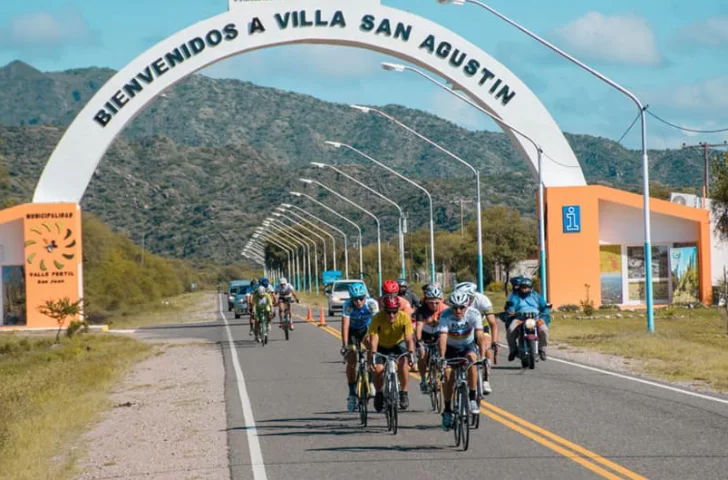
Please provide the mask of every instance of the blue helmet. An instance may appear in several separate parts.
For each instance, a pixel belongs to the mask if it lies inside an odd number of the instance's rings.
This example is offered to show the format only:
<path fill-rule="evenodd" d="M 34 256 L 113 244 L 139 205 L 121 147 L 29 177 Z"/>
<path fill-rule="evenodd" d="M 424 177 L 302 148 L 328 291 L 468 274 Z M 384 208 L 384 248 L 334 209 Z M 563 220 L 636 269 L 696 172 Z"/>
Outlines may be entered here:
<path fill-rule="evenodd" d="M 518 288 L 519 284 L 526 278 L 520 275 L 518 276 L 512 277 L 510 280 L 510 282 L 513 288 Z"/>
<path fill-rule="evenodd" d="M 270 284 L 269 280 L 266 278 L 262 278 L 260 283 L 261 283 L 262 286 L 267 288 Z"/>
<path fill-rule="evenodd" d="M 367 295 L 367 291 L 365 285 L 362 283 L 354 283 L 349 286 L 349 293 L 351 298 L 365 296 Z"/>

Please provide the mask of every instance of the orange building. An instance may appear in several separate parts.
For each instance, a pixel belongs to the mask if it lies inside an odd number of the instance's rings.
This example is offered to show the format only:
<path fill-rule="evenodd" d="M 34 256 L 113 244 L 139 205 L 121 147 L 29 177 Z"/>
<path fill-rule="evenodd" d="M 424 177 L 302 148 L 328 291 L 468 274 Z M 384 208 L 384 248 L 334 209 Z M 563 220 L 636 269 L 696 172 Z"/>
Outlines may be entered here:
<path fill-rule="evenodd" d="M 72 203 L 52 204 L 25 204 L 0 211 L 0 285 L 2 293 L 0 300 L 0 326 L 21 326 L 33 328 L 45 328 L 57 326 L 54 320 L 41 314 L 37 309 L 47 300 L 56 300 L 66 297 L 75 302 L 83 295 L 81 224 L 81 211 L 79 205 Z"/>
<path fill-rule="evenodd" d="M 545 190 L 546 216 L 546 239 L 549 301 L 555 305 L 578 304 L 587 298 L 587 284 L 589 297 L 597 307 L 602 304 L 617 304 L 625 307 L 645 305 L 645 294 L 643 196 L 601 186 L 552 187 Z M 711 245 L 709 211 L 684 206 L 651 198 L 651 216 L 653 292 L 655 304 L 702 302 L 708 304 L 711 300 Z"/>

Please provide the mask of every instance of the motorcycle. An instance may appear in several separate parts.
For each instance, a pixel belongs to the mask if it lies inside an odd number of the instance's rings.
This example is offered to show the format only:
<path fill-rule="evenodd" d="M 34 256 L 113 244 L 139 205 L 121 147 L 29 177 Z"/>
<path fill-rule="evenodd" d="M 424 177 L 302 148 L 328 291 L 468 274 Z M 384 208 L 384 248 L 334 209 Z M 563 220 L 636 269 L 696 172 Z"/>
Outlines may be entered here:
<path fill-rule="evenodd" d="M 520 330 L 516 340 L 522 365 L 522 368 L 534 369 L 538 358 L 539 346 L 538 328 L 546 322 L 539 313 L 532 312 L 522 313 L 517 315 L 515 320 L 521 324 L 517 327 Z M 550 303 L 547 308 L 551 308 Z"/>

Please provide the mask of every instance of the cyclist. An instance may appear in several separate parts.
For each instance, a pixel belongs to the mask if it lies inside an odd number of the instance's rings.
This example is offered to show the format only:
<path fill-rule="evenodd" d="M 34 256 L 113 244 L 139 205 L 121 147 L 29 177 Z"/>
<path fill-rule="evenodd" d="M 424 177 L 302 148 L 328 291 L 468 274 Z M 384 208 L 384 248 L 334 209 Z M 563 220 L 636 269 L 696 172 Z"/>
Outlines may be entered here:
<path fill-rule="evenodd" d="M 455 286 L 455 291 L 463 291 L 470 297 L 469 306 L 477 310 L 483 319 L 483 332 L 486 346 L 485 355 L 490 365 L 492 365 L 494 360 L 494 356 L 498 349 L 497 338 L 498 340 L 498 324 L 494 312 L 492 303 L 487 296 L 477 291 L 477 286 L 471 282 L 463 282 Z M 488 394 L 492 393 L 492 387 L 489 381 L 483 380 L 483 393 Z"/>
<path fill-rule="evenodd" d="M 266 315 L 269 321 L 272 316 L 272 312 L 275 304 L 271 295 L 267 292 L 267 288 L 261 285 L 253 295 L 251 304 L 254 310 L 254 326 L 253 326 L 256 339 L 256 342 L 263 341 L 259 337 L 257 326 L 259 322 L 263 320 Z"/>
<path fill-rule="evenodd" d="M 403 411 L 409 407 L 408 388 L 409 369 L 414 353 L 414 344 L 412 323 L 410 315 L 400 310 L 400 296 L 388 295 L 382 299 L 383 309 L 373 317 L 368 329 L 370 345 L 369 363 L 374 374 L 375 393 L 374 404 L 376 412 L 382 412 L 384 400 L 382 388 L 383 384 L 384 360 L 378 357 L 375 364 L 372 356 L 377 352 L 383 355 L 401 355 L 409 351 L 411 357 L 402 357 L 399 361 L 398 375 L 400 383 L 400 391 L 399 406 Z"/>
<path fill-rule="evenodd" d="M 367 339 L 367 329 L 371 322 L 372 318 L 380 309 L 377 301 L 368 296 L 364 283 L 352 283 L 349 287 L 350 298 L 343 304 L 341 329 L 342 335 L 342 354 L 346 354 L 347 367 L 346 372 L 349 395 L 347 401 L 347 408 L 349 412 L 353 412 L 357 406 L 356 387 L 356 369 L 357 355 L 353 348 L 357 341 L 364 347 Z"/>
<path fill-rule="evenodd" d="M 448 359 L 465 357 L 471 362 L 477 361 L 477 350 L 486 351 L 485 340 L 482 318 L 475 308 L 469 307 L 471 300 L 468 294 L 461 290 L 456 290 L 451 293 L 449 300 L 451 308 L 441 314 L 439 330 L 440 335 L 439 342 L 440 355 L 444 359 Z M 442 416 L 442 427 L 446 432 L 452 425 L 453 416 L 452 409 L 452 400 L 454 385 L 454 377 L 451 366 L 447 366 L 445 373 L 445 384 L 443 388 L 444 400 L 444 410 Z M 472 414 L 479 413 L 479 407 L 476 401 L 477 372 L 474 364 L 468 371 L 467 378 L 469 390 L 469 408 Z"/>
<path fill-rule="evenodd" d="M 250 327 L 249 336 L 252 336 L 254 332 L 254 323 L 255 319 L 254 316 L 254 312 L 253 297 L 259 286 L 258 280 L 253 280 L 249 289 L 247 293 L 247 299 L 246 297 L 250 317 L 250 321 L 249 323 Z"/>
<path fill-rule="evenodd" d="M 424 298 L 420 307 L 415 311 L 414 318 L 416 321 L 416 344 L 419 358 L 418 363 L 418 370 L 421 376 L 420 389 L 421 393 L 425 394 L 429 393 L 426 377 L 427 370 L 426 370 L 429 360 L 426 347 L 437 344 L 439 333 L 439 320 L 441 313 L 447 309 L 446 305 L 442 301 L 443 297 L 443 293 L 437 284 L 430 284 L 424 292 Z"/>
<path fill-rule="evenodd" d="M 398 295 L 401 298 L 405 298 L 411 306 L 412 310 L 413 311 L 420 307 L 420 301 L 416 294 L 412 291 L 408 289 L 409 285 L 405 279 L 399 279 L 397 283 L 399 288 Z"/>
<path fill-rule="evenodd" d="M 292 285 L 288 284 L 286 277 L 282 277 L 280 280 L 280 285 L 276 292 L 277 294 L 279 317 L 279 328 L 282 328 L 283 324 L 283 311 L 285 307 L 286 314 L 290 315 L 291 311 L 291 303 L 294 298 L 297 304 L 300 302 Z M 291 322 L 290 329 L 294 330 L 293 322 Z"/>
<path fill-rule="evenodd" d="M 393 280 L 385 280 L 382 286 L 382 293 L 383 295 L 380 299 L 380 309 L 384 308 L 382 303 L 384 298 L 389 295 L 390 296 L 398 296 L 400 289 L 400 287 L 397 281 Z M 411 316 L 414 310 L 409 302 L 404 297 L 400 297 L 400 309 Z"/>
<path fill-rule="evenodd" d="M 508 321 L 506 326 L 507 330 L 507 337 L 509 348 L 509 353 L 508 360 L 513 361 L 516 357 L 518 353 L 518 349 L 516 341 L 518 335 L 519 327 L 522 322 L 513 318 L 518 314 L 527 313 L 537 313 L 541 317 L 537 327 L 538 335 L 539 356 L 542 361 L 546 361 L 547 357 L 546 353 L 546 349 L 548 342 L 548 326 L 550 322 L 550 307 L 539 293 L 532 290 L 533 284 L 532 280 L 524 277 L 519 284 L 517 293 L 511 295 L 508 299 L 506 306 Z"/>

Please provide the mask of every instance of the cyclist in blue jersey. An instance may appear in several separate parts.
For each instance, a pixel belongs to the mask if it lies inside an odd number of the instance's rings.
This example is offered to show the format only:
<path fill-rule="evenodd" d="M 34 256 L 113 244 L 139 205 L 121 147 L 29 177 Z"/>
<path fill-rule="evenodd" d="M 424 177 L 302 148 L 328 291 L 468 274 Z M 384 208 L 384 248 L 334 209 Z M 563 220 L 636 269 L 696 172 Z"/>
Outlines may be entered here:
<path fill-rule="evenodd" d="M 347 401 L 348 412 L 353 412 L 357 406 L 356 385 L 356 369 L 357 355 L 353 348 L 357 341 L 364 347 L 367 341 L 367 329 L 373 317 L 379 310 L 378 302 L 372 298 L 368 296 L 364 283 L 352 283 L 349 288 L 350 297 L 343 306 L 341 331 L 342 335 L 342 354 L 346 354 L 347 367 L 346 372 L 349 395 Z"/>

